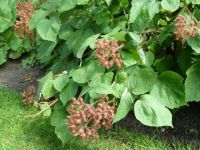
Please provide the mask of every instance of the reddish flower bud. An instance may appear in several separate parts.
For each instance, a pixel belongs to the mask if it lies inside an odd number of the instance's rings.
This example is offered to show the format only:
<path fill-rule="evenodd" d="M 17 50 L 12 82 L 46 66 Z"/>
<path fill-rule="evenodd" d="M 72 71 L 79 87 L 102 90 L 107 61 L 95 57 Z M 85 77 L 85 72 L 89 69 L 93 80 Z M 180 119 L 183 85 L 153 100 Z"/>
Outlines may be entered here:
<path fill-rule="evenodd" d="M 31 32 L 29 29 L 29 24 L 31 17 L 35 10 L 33 4 L 30 2 L 25 2 L 23 3 L 19 2 L 15 5 L 17 5 L 17 14 L 18 18 L 15 23 L 14 26 L 14 28 L 20 38 L 24 38 L 27 37 L 31 39 L 35 38 L 34 37 L 34 32 Z"/>
<path fill-rule="evenodd" d="M 103 40 L 98 39 L 96 43 L 97 50 L 96 51 L 95 57 L 100 61 L 100 64 L 109 69 L 110 68 L 114 66 L 112 65 L 116 65 L 118 67 L 120 66 L 116 64 L 115 61 L 112 60 L 116 59 L 120 60 L 119 61 L 123 63 L 120 57 L 119 51 L 122 47 L 122 45 L 120 45 L 116 42 L 118 41 L 111 40 L 109 41 L 105 39 Z M 121 64 L 120 67 L 121 69 Z"/>
<path fill-rule="evenodd" d="M 112 124 L 112 121 L 114 117 L 114 111 L 115 107 L 113 106 L 111 107 L 108 102 L 109 102 L 109 97 L 106 96 L 99 99 L 96 107 L 92 106 L 94 105 L 84 103 L 83 99 L 81 98 L 77 100 L 78 99 L 73 98 L 72 101 L 69 111 L 70 115 L 67 117 L 68 121 L 68 126 L 70 131 L 72 135 L 79 137 L 83 140 L 88 140 L 90 136 L 91 137 L 94 139 L 98 139 L 99 137 L 97 130 L 102 127 L 102 128 L 107 129 L 111 128 Z M 78 103 L 80 105 L 75 112 L 75 110 L 72 111 L 72 108 L 75 108 L 74 104 L 75 105 L 77 106 Z"/>
<path fill-rule="evenodd" d="M 175 20 L 176 26 L 174 32 L 174 34 L 176 38 L 176 40 L 182 40 L 180 41 L 184 42 L 191 37 L 193 37 L 197 35 L 198 34 L 199 34 L 198 30 L 198 26 L 197 23 L 194 22 L 191 18 L 187 18 L 184 16 L 178 16 Z"/>

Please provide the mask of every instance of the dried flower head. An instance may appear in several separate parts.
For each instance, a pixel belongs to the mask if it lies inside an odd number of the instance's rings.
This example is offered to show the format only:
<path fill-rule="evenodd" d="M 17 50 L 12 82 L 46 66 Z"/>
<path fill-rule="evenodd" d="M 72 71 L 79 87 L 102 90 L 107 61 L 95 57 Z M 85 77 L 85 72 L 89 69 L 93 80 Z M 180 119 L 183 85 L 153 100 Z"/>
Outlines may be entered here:
<path fill-rule="evenodd" d="M 23 99 L 23 103 L 26 105 L 29 105 L 34 103 L 36 92 L 36 90 L 35 86 L 29 86 L 28 88 L 24 90 L 21 94 Z"/>
<path fill-rule="evenodd" d="M 94 139 L 98 139 L 99 137 L 98 133 L 98 129 L 102 128 L 107 129 L 111 128 L 112 127 L 112 123 L 114 116 L 114 110 L 115 110 L 114 106 L 111 107 L 108 102 L 108 101 L 103 101 L 102 103 L 102 99 L 99 100 L 97 104 L 96 108 L 91 104 L 85 104 L 82 98 L 77 99 L 73 98 L 72 101 L 71 105 L 68 111 L 70 115 L 68 115 L 68 126 L 71 133 L 74 136 L 80 137 L 82 140 L 87 141 L 91 137 Z M 108 97 L 106 97 L 107 99 L 108 100 Z"/>
<path fill-rule="evenodd" d="M 17 15 L 18 17 L 14 25 L 14 28 L 17 33 L 18 34 L 20 38 L 24 38 L 27 37 L 31 39 L 35 38 L 34 37 L 34 32 L 30 31 L 29 28 L 29 24 L 31 17 L 33 14 L 35 10 L 33 4 L 31 2 L 27 2 L 21 3 L 23 2 L 18 2 L 17 5 Z"/>
<path fill-rule="evenodd" d="M 97 50 L 96 51 L 95 57 L 100 60 L 101 65 L 102 65 L 107 68 L 111 68 L 112 67 L 115 65 L 119 68 L 122 68 L 123 66 L 123 62 L 120 57 L 119 51 L 123 46 L 124 45 L 119 45 L 119 44 L 117 41 L 113 40 L 102 40 L 98 39 L 96 43 Z"/>
<path fill-rule="evenodd" d="M 180 41 L 184 42 L 191 37 L 193 37 L 197 35 L 198 33 L 199 35 L 198 31 L 198 27 L 197 23 L 195 23 L 192 19 L 188 18 L 184 17 L 186 16 L 179 15 L 175 20 L 175 24 L 176 26 L 174 32 L 175 36 L 177 40 L 182 40 Z"/>

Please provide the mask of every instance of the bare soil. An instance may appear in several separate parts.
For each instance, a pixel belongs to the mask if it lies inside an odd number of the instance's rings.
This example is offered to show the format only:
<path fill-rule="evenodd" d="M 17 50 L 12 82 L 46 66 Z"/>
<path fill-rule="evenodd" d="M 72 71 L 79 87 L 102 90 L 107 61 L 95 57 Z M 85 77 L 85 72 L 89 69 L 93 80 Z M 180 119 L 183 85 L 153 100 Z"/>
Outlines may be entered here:
<path fill-rule="evenodd" d="M 36 67 L 28 69 L 22 68 L 20 60 L 13 60 L 8 62 L 3 65 L 0 66 L 0 86 L 5 86 L 20 92 L 24 90 L 24 89 L 30 85 L 31 85 L 37 84 L 37 80 L 43 75 L 43 71 L 38 67 Z"/>

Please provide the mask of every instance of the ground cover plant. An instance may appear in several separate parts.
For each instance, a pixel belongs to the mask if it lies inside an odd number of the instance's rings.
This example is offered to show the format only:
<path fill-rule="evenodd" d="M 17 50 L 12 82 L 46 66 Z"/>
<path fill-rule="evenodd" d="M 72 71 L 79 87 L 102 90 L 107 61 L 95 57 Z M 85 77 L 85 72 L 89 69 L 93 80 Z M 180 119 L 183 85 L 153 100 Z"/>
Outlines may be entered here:
<path fill-rule="evenodd" d="M 27 2 L 12 1 L 6 0 L 2 6 L 2 10 L 9 8 L 12 3 L 13 9 L 18 8 L 17 20 L 13 21 L 11 19 L 9 26 L 13 23 L 13 33 L 19 38 L 33 43 L 32 47 L 35 51 L 35 58 L 39 61 L 42 66 L 48 68 L 47 74 L 40 80 L 40 86 L 38 87 L 36 99 L 42 111 L 38 113 L 47 116 L 51 116 L 51 124 L 55 127 L 55 131 L 58 137 L 64 144 L 76 137 L 86 140 L 99 138 L 98 133 L 99 129 L 109 129 L 112 125 L 125 117 L 129 112 L 133 111 L 137 119 L 144 125 L 157 127 L 166 126 L 173 127 L 172 120 L 173 111 L 182 107 L 193 101 L 200 102 L 200 96 L 198 92 L 200 88 L 199 70 L 200 36 L 200 9 L 199 7 L 200 1 L 196 0 L 118 0 L 114 1 L 110 0 L 47 0 L 39 1 L 35 0 Z M 31 8 L 30 13 L 27 8 Z M 4 15 L 2 20 L 6 20 Z"/>

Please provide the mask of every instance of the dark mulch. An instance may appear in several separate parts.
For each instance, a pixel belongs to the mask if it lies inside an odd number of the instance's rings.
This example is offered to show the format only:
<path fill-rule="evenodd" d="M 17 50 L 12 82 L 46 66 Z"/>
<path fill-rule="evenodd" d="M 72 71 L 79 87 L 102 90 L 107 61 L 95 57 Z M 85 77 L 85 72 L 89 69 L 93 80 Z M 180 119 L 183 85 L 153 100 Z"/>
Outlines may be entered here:
<path fill-rule="evenodd" d="M 184 108 L 180 109 L 173 114 L 173 124 L 174 128 L 167 127 L 163 128 L 158 128 L 148 127 L 143 125 L 138 121 L 136 119 L 133 113 L 130 114 L 124 119 L 117 124 L 121 126 L 121 127 L 127 129 L 127 130 L 145 134 L 150 136 L 154 139 L 161 139 L 166 141 L 171 144 L 175 141 L 181 141 L 187 144 L 189 143 L 193 145 L 194 147 L 198 147 L 200 143 L 199 144 L 200 138 L 200 104 L 198 103 L 190 103 L 189 106 Z"/>
<path fill-rule="evenodd" d="M 0 66 L 0 86 L 5 86 L 20 92 L 22 91 L 30 85 L 35 85 L 37 84 L 37 80 L 45 73 L 39 67 L 27 68 L 22 68 L 21 64 L 21 60 L 12 60 Z"/>

